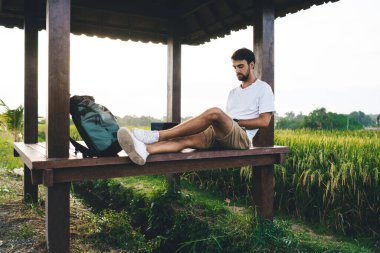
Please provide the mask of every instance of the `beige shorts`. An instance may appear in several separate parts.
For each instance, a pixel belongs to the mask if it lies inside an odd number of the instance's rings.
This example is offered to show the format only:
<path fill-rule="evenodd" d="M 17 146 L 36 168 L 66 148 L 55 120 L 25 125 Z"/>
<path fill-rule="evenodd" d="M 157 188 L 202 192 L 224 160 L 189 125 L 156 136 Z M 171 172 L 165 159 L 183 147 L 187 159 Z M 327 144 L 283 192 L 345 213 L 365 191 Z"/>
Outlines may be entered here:
<path fill-rule="evenodd" d="M 240 127 L 235 121 L 232 121 L 233 123 L 231 131 L 223 138 L 222 139 L 218 139 L 215 137 L 215 133 L 213 127 L 211 126 L 204 131 L 205 136 L 207 144 L 207 148 L 210 149 L 216 149 L 220 148 L 227 149 L 247 149 L 250 147 L 251 143 L 247 135 L 245 130 Z"/>

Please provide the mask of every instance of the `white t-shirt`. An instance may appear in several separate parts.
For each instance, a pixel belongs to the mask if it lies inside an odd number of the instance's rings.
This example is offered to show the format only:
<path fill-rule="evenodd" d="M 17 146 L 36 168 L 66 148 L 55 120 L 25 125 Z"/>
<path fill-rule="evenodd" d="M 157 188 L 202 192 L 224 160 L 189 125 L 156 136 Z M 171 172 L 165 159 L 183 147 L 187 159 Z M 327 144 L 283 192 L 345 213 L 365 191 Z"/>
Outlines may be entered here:
<path fill-rule="evenodd" d="M 258 118 L 260 113 L 271 112 L 275 112 L 274 101 L 274 96 L 271 87 L 265 82 L 260 80 L 256 80 L 253 84 L 244 89 L 239 86 L 231 90 L 228 97 L 227 103 L 226 112 L 231 118 L 240 120 L 245 119 L 249 119 Z M 254 137 L 258 130 L 259 129 L 255 129 L 251 130 L 246 129 L 247 134 L 251 141 L 253 137 Z"/>

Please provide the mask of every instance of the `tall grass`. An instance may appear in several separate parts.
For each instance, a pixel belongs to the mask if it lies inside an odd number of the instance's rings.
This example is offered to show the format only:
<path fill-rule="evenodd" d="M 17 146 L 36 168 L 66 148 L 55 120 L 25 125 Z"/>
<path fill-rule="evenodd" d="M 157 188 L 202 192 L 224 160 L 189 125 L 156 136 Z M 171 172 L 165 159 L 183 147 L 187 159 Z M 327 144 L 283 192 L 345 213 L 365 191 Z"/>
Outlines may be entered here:
<path fill-rule="evenodd" d="M 16 157 L 14 157 L 13 148 L 13 137 L 9 132 L 0 129 L 0 168 L 10 169 L 19 168 L 23 167 L 23 164 L 20 158 Z"/>
<path fill-rule="evenodd" d="M 335 229 L 348 234 L 363 234 L 378 238 L 380 233 L 380 131 L 335 131 L 281 130 L 276 132 L 275 144 L 289 146 L 291 150 L 284 165 L 276 166 L 275 175 L 276 182 L 275 191 L 276 208 L 298 217 L 302 217 L 312 221 L 325 223 Z"/>

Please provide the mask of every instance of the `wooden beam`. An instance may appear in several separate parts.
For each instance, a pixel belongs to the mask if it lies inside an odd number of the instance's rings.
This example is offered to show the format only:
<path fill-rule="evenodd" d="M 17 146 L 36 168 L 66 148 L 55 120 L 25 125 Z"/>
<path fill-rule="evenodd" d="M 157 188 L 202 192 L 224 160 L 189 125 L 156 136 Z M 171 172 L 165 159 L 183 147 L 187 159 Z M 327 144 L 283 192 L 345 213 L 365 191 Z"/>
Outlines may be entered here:
<path fill-rule="evenodd" d="M 190 5 L 185 7 L 189 8 L 188 9 L 188 11 L 187 11 L 181 15 L 181 18 L 184 18 L 195 13 L 206 6 L 208 6 L 210 4 L 215 2 L 215 0 L 210 0 L 208 1 L 204 1 L 204 2 L 200 4 L 196 1 L 185 1 Z M 191 3 L 194 6 L 190 6 Z"/>
<path fill-rule="evenodd" d="M 68 157 L 69 153 L 69 109 L 70 87 L 70 0 L 48 0 L 47 5 L 46 24 L 48 35 L 48 108 L 46 120 L 47 124 L 47 157 L 61 158 Z"/>
<path fill-rule="evenodd" d="M 267 82 L 274 92 L 274 25 L 275 13 L 273 0 L 260 0 L 256 2 L 254 18 L 254 51 L 256 58 L 255 68 L 257 77 Z M 274 186 L 273 182 L 274 168 L 272 164 L 267 166 L 259 166 L 253 168 L 253 197 L 259 213 L 263 217 L 269 219 L 273 219 L 273 204 Z M 253 140 L 254 146 L 273 146 L 274 142 L 274 118 L 272 117 L 269 127 L 260 129 Z"/>
<path fill-rule="evenodd" d="M 24 77 L 24 143 L 38 143 L 38 37 L 37 0 L 29 0 L 25 2 L 25 13 L 24 30 L 25 42 Z"/>

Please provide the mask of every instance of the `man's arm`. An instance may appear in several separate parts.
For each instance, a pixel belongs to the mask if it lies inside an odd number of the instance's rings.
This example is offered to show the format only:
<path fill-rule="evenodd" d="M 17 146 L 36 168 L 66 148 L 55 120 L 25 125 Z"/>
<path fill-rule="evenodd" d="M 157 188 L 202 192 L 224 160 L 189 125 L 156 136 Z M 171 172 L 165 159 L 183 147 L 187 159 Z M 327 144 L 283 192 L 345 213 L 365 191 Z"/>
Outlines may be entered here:
<path fill-rule="evenodd" d="M 264 113 L 261 113 L 258 118 L 253 119 L 239 120 L 238 122 L 239 126 L 244 127 L 247 129 L 255 129 L 264 127 L 268 127 L 272 116 L 272 112 L 268 112 Z"/>

